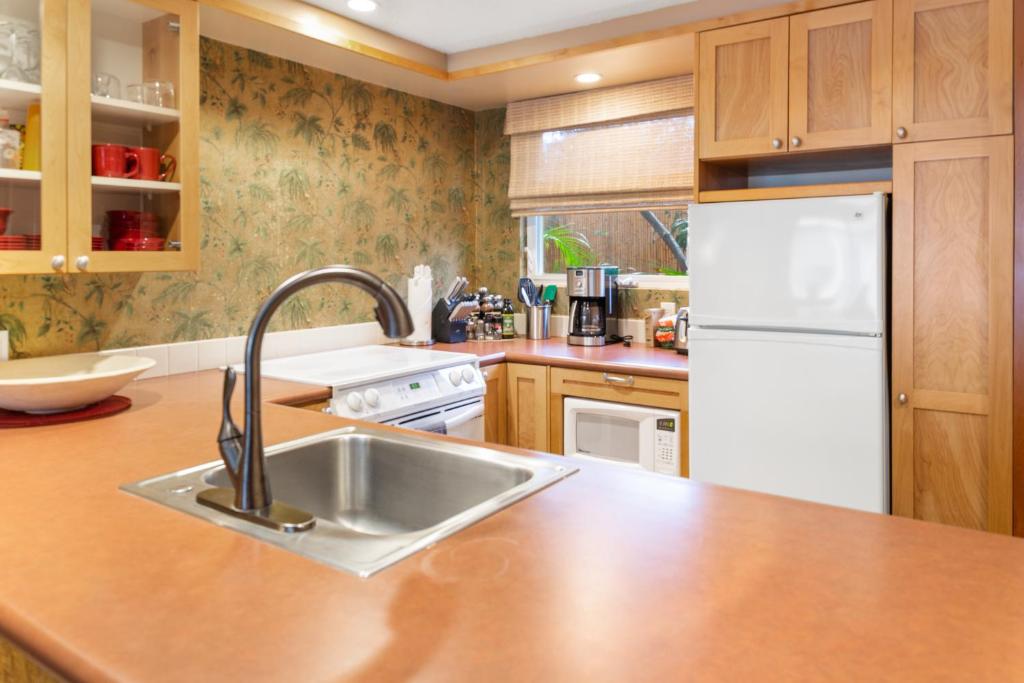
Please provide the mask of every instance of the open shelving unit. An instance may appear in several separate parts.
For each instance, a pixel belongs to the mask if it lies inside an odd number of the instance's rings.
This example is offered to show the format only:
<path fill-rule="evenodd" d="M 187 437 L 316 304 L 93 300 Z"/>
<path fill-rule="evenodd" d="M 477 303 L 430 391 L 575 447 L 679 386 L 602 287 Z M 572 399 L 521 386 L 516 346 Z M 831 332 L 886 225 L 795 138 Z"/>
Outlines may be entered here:
<path fill-rule="evenodd" d="M 42 180 L 42 173 L 38 171 L 14 169 L 0 169 L 0 182 L 6 182 L 16 186 L 38 186 Z"/>
<path fill-rule="evenodd" d="M 172 182 L 108 177 L 92 176 L 92 189 L 97 192 L 130 192 L 135 191 L 158 194 L 175 194 L 180 192 L 182 188 L 181 183 Z"/>
<path fill-rule="evenodd" d="M 91 106 L 93 121 L 118 125 L 144 125 L 151 126 L 177 122 L 181 119 L 179 110 L 137 103 L 125 100 L 115 99 L 91 95 Z"/>

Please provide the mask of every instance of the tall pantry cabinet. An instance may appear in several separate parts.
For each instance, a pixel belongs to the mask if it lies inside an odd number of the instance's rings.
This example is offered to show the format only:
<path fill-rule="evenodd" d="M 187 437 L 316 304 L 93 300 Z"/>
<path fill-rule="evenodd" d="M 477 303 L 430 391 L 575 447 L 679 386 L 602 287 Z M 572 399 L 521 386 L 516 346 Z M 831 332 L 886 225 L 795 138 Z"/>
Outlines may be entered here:
<path fill-rule="evenodd" d="M 1011 534 L 1013 505 L 1012 398 L 1013 311 L 1013 0 L 868 0 L 700 32 L 697 53 L 697 182 L 701 202 L 891 191 L 893 212 L 891 309 L 892 510 L 893 514 Z M 887 171 L 891 159 L 892 178 L 876 182 L 815 180 L 818 176 L 833 178 L 867 158 Z M 824 185 L 785 186 L 785 174 Z"/>
<path fill-rule="evenodd" d="M 1002 533 L 1012 533 L 1012 372 L 1013 226 L 1012 47 L 1012 1 L 897 0 L 894 8 L 892 327 L 892 497 L 894 514 Z"/>

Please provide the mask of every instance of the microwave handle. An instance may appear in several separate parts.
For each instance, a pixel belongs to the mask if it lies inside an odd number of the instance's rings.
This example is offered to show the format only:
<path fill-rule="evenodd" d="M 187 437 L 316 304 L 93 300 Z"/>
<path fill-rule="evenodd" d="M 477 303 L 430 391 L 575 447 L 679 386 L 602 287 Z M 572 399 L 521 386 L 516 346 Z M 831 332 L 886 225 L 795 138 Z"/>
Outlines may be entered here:
<path fill-rule="evenodd" d="M 446 430 L 450 431 L 463 425 L 473 420 L 483 416 L 484 412 L 484 405 L 482 401 L 469 406 L 462 413 L 444 422 Z"/>

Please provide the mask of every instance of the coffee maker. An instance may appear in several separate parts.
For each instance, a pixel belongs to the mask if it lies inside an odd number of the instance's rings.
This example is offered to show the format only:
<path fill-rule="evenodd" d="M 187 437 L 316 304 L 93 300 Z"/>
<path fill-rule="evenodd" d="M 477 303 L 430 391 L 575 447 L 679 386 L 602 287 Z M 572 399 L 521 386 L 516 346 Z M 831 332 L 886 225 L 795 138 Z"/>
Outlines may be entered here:
<path fill-rule="evenodd" d="M 569 297 L 569 327 L 567 341 L 569 345 L 582 346 L 602 346 L 611 341 L 617 333 L 616 288 L 612 271 L 603 266 L 567 268 L 567 285 Z"/>

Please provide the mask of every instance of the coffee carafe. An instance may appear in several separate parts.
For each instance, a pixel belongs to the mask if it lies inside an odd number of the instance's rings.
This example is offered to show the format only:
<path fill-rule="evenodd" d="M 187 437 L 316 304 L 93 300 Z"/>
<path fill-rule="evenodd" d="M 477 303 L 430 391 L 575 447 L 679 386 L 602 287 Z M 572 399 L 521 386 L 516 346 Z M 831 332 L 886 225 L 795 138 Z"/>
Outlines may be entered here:
<path fill-rule="evenodd" d="M 567 283 L 569 298 L 569 328 L 567 340 L 568 344 L 580 346 L 604 346 L 617 331 L 615 306 L 616 290 L 612 275 L 604 266 L 567 268 Z"/>

